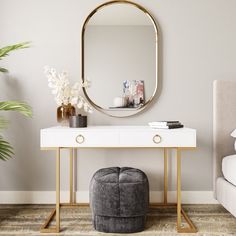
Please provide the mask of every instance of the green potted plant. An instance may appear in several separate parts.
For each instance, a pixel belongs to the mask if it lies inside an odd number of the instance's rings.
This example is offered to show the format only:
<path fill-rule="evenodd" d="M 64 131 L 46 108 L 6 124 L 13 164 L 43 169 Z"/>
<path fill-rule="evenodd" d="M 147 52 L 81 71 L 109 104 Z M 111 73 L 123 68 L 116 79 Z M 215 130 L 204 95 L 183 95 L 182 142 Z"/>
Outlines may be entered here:
<path fill-rule="evenodd" d="M 30 106 L 27 103 L 19 101 L 0 101 L 0 112 L 3 111 L 16 111 L 22 114 L 27 117 L 32 117 L 32 110 Z M 4 117 L 0 115 L 0 159 L 5 161 L 12 157 L 14 153 L 13 148 L 10 144 L 10 143 L 5 140 L 1 132 L 3 129 L 7 127 L 8 122 Z M 29 42 L 23 42 L 25 43 L 21 43 L 0 48 L 0 60 L 5 57 L 8 56 L 9 52 L 19 49 L 28 48 L 29 46 Z M 7 69 L 0 67 L 0 72 L 5 73 L 9 72 L 8 71 Z"/>

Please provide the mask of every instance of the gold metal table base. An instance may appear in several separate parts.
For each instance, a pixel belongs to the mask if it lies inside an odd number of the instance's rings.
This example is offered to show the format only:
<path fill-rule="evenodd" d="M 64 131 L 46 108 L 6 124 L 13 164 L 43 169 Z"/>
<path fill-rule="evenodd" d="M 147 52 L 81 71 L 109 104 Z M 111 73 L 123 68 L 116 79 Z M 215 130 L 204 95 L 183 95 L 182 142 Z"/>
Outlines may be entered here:
<path fill-rule="evenodd" d="M 55 208 L 53 209 L 52 210 L 50 214 L 43 225 L 40 230 L 41 233 L 58 233 L 60 232 L 60 228 L 56 227 L 58 226 L 52 227 L 49 228 L 49 225 L 55 216 L 56 212 L 56 208 Z M 76 203 L 61 203 L 60 206 L 60 208 L 73 208 L 84 207 L 88 207 L 89 205 L 90 204 Z"/>
<path fill-rule="evenodd" d="M 177 221 L 176 228 L 178 233 L 196 233 L 197 229 L 193 223 L 183 209 L 181 205 L 181 149 L 185 149 L 187 148 L 170 147 L 164 148 L 164 203 L 153 203 L 149 205 L 152 207 L 175 207 L 177 210 Z M 41 233 L 60 233 L 60 208 L 63 207 L 73 208 L 75 207 L 88 206 L 88 204 L 76 203 L 75 193 L 74 189 L 73 180 L 73 163 L 75 160 L 77 153 L 75 148 L 69 148 L 70 152 L 70 203 L 60 203 L 60 150 L 65 148 L 50 148 L 47 150 L 56 150 L 56 208 L 52 210 L 49 216 L 45 222 L 42 226 L 40 230 Z M 177 203 L 168 203 L 167 195 L 168 191 L 168 149 L 175 149 L 177 154 L 176 156 L 177 160 Z M 50 223 L 56 216 L 56 227 L 49 227 Z M 188 226 L 186 226 L 181 222 L 183 218 Z"/>
<path fill-rule="evenodd" d="M 197 231 L 197 229 L 186 213 L 182 207 L 181 208 L 181 218 L 184 218 L 185 222 L 188 226 L 183 226 L 182 222 L 182 220 L 180 225 L 177 224 L 176 227 L 178 233 L 196 233 Z M 152 203 L 151 202 L 150 207 L 155 208 L 162 208 L 160 207 L 167 208 L 176 208 L 177 210 L 177 203 Z"/>

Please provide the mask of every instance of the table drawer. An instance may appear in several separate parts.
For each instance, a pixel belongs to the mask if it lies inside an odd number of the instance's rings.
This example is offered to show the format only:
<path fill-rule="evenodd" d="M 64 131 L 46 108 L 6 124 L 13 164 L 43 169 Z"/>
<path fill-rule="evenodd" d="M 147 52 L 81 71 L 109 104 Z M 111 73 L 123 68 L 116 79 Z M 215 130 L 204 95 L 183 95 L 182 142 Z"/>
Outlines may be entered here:
<path fill-rule="evenodd" d="M 89 132 L 77 130 L 76 131 L 72 130 L 68 132 L 62 131 L 64 132 L 57 131 L 55 130 L 51 131 L 47 131 L 41 130 L 41 147 L 103 147 L 118 146 L 119 144 L 119 137 L 118 133 L 112 132 Z"/>
<path fill-rule="evenodd" d="M 151 130 L 147 132 L 137 131 L 120 133 L 120 145 L 126 147 L 132 146 L 141 147 L 196 147 L 196 134 L 195 130 L 189 130 L 185 132 L 180 132 L 176 130 Z"/>

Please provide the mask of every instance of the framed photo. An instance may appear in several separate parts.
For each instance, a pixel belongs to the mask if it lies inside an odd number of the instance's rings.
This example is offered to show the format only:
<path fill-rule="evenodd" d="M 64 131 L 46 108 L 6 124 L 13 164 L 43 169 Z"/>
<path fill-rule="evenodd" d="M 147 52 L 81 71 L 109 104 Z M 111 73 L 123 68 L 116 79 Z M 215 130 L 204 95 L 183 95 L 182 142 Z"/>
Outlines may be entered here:
<path fill-rule="evenodd" d="M 136 108 L 141 106 L 144 105 L 144 81 L 142 80 L 125 80 L 123 83 L 123 95 L 127 100 L 127 106 L 133 108 L 131 107 Z"/>

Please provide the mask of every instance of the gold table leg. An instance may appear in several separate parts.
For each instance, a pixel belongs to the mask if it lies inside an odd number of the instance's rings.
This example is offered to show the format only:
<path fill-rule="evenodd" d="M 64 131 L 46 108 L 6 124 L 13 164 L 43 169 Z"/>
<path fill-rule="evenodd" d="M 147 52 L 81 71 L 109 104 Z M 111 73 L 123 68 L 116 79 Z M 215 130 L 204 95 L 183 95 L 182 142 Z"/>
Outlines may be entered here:
<path fill-rule="evenodd" d="M 182 208 L 181 203 L 181 149 L 179 148 L 177 148 L 177 186 L 177 231 L 180 233 L 196 233 L 197 231 L 196 227 L 194 225 Z M 182 215 L 188 225 L 188 227 L 184 227 L 182 224 Z"/>
<path fill-rule="evenodd" d="M 167 199 L 168 191 L 168 149 L 171 149 L 169 148 L 164 148 L 164 199 L 163 203 L 155 203 L 149 204 L 152 206 L 150 207 L 161 208 L 159 207 L 171 208 L 173 207 L 177 209 L 177 221 L 176 228 L 178 233 L 196 233 L 197 231 L 196 227 L 195 226 L 189 218 L 188 216 L 183 209 L 181 203 L 181 148 L 175 148 L 177 152 L 177 203 L 168 203 L 168 197 Z M 185 220 L 185 222 L 189 225 L 185 228 L 182 224 L 182 216 Z"/>
<path fill-rule="evenodd" d="M 77 149 L 75 148 L 73 148 L 73 159 L 74 163 L 73 161 L 74 164 L 73 169 L 74 167 L 73 171 L 74 175 L 73 174 L 74 183 L 73 202 L 75 205 L 76 201 L 76 192 L 77 186 L 76 188 L 77 184 L 77 170 L 76 172 L 77 164 Z"/>
<path fill-rule="evenodd" d="M 74 152 L 73 148 L 71 148 L 69 149 L 70 153 L 70 202 L 72 205 L 73 201 L 73 150 Z"/>
<path fill-rule="evenodd" d="M 40 230 L 41 233 L 59 233 L 60 231 L 60 148 L 57 148 L 56 151 L 56 208 L 52 210 L 52 211 L 46 221 L 43 225 Z M 50 223 L 53 219 L 56 214 L 56 226 L 50 228 L 48 227 Z"/>
<path fill-rule="evenodd" d="M 60 148 L 57 149 L 56 164 L 56 231 L 59 232 L 60 232 Z"/>
<path fill-rule="evenodd" d="M 167 200 L 168 196 L 167 193 L 168 195 L 168 149 L 166 148 L 164 148 L 164 204 L 167 204 L 168 198 Z"/>
<path fill-rule="evenodd" d="M 181 228 L 181 154 L 179 149 L 177 149 L 177 227 L 178 229 Z"/>
<path fill-rule="evenodd" d="M 60 231 L 60 208 L 63 207 L 74 207 L 83 206 L 83 204 L 77 204 L 75 203 L 73 180 L 73 161 L 76 150 L 73 150 L 73 148 L 69 148 L 70 156 L 70 186 L 70 198 L 69 203 L 60 203 L 60 154 L 61 148 L 57 148 L 56 151 L 56 208 L 53 209 L 43 225 L 40 230 L 41 233 L 59 233 Z M 54 216 L 56 216 L 56 226 L 54 227 L 49 227 L 50 222 L 53 220 Z"/>

